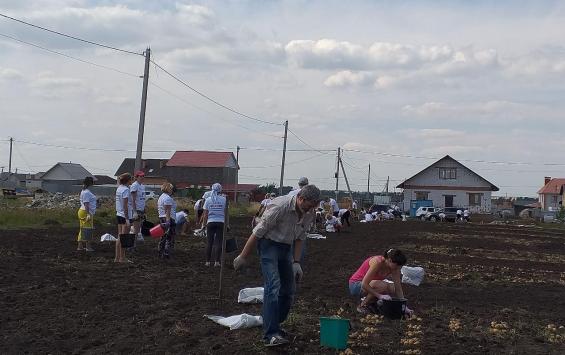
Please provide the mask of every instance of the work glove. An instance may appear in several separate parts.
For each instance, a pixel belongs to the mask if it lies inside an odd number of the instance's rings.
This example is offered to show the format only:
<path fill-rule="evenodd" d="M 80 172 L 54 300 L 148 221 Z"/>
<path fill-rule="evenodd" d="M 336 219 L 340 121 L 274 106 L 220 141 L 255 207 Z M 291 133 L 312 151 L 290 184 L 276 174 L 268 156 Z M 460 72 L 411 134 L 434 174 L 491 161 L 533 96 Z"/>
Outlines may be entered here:
<path fill-rule="evenodd" d="M 380 295 L 379 300 L 383 300 L 381 301 L 388 300 L 392 300 L 392 297 L 389 295 L 383 294 L 385 295 Z"/>
<path fill-rule="evenodd" d="M 92 216 L 89 214 L 87 214 L 85 218 L 85 221 L 88 222 L 92 219 Z"/>
<path fill-rule="evenodd" d="M 138 214 L 139 213 L 135 212 L 133 214 L 133 220 L 137 220 L 138 218 Z"/>
<path fill-rule="evenodd" d="M 296 282 L 300 282 L 303 277 L 303 272 L 300 263 L 296 262 L 294 262 L 292 266 L 293 272 Z"/>
<path fill-rule="evenodd" d="M 239 255 L 234 259 L 233 264 L 235 270 L 238 270 L 242 268 L 247 264 L 247 260 L 243 257 L 240 255 Z"/>

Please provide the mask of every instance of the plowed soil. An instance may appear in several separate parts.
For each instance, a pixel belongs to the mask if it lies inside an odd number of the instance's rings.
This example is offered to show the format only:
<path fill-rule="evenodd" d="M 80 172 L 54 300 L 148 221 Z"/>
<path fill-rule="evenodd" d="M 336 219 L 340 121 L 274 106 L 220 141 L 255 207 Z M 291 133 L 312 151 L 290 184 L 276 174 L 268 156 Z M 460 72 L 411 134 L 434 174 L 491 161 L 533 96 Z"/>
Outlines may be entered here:
<path fill-rule="evenodd" d="M 157 259 L 156 242 L 149 239 L 129 256 L 133 263 L 113 264 L 113 245 L 97 243 L 94 253 L 76 252 L 75 230 L 60 229 L 0 231 L 0 353 L 170 353 L 217 354 L 294 353 L 298 354 L 337 353 L 319 345 L 319 317 L 338 314 L 351 320 L 352 332 L 361 332 L 366 325 L 361 323 L 354 300 L 348 296 L 347 280 L 367 256 L 379 254 L 391 246 L 404 250 L 411 265 L 423 266 L 427 273 L 424 283 L 418 287 L 405 285 L 405 293 L 418 318 L 408 321 L 383 321 L 362 341 L 352 339 L 351 351 L 364 354 L 482 354 L 486 353 L 521 354 L 561 354 L 565 353 L 565 318 L 565 230 L 534 227 L 393 221 L 370 224 L 357 223 L 342 233 L 329 235 L 327 240 L 308 240 L 304 281 L 299 285 L 294 306 L 284 328 L 290 332 L 291 344 L 281 349 L 268 350 L 262 345 L 260 328 L 231 331 L 206 319 L 203 315 L 261 314 L 260 305 L 243 305 L 236 303 L 240 288 L 261 286 L 262 280 L 256 256 L 247 270 L 238 273 L 226 266 L 223 279 L 223 302 L 219 301 L 219 268 L 204 267 L 204 240 L 196 237 L 178 237 L 172 260 L 164 261 Z M 240 248 L 250 233 L 248 219 L 235 219 L 231 234 L 236 235 Z M 97 229 L 96 234 L 115 233 L 113 226 Z M 226 256 L 226 264 L 231 265 L 234 254 Z"/>

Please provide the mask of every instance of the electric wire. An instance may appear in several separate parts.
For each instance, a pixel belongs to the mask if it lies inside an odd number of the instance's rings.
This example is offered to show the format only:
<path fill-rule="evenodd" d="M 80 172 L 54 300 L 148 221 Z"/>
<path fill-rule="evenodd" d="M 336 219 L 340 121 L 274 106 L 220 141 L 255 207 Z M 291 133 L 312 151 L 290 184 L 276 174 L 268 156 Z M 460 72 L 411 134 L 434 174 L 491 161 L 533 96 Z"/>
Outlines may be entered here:
<path fill-rule="evenodd" d="M 53 30 L 37 25 L 0 13 L 0 17 L 3 17 L 10 20 L 29 26 L 45 31 L 61 36 L 75 40 L 104 48 L 109 49 L 120 52 L 141 56 L 144 56 L 144 54 L 131 51 L 99 43 L 74 36 L 70 35 L 57 31 Z"/>
<path fill-rule="evenodd" d="M 327 152 L 329 151 L 328 150 L 324 150 L 318 149 L 314 147 L 308 143 L 299 136 L 293 131 L 290 129 L 287 130 L 297 139 L 302 143 L 313 150 L 324 154 L 331 154 Z M 332 149 L 331 151 L 333 151 Z"/>
<path fill-rule="evenodd" d="M 130 73 L 111 67 L 99 64 L 76 57 L 47 48 L 33 43 L 22 40 L 12 36 L 0 33 L 0 36 L 10 39 L 14 41 L 34 47 L 51 53 L 65 57 L 70 59 L 97 67 L 113 71 L 118 73 L 137 78 L 140 78 L 140 76 L 135 74 Z"/>
<path fill-rule="evenodd" d="M 281 123 L 268 121 L 254 117 L 250 116 L 223 104 L 207 95 L 196 89 L 184 81 L 173 74 L 157 63 L 151 59 L 151 61 L 154 65 L 176 81 L 207 100 L 235 114 L 248 119 L 258 122 L 266 124 L 275 125 L 284 125 Z"/>

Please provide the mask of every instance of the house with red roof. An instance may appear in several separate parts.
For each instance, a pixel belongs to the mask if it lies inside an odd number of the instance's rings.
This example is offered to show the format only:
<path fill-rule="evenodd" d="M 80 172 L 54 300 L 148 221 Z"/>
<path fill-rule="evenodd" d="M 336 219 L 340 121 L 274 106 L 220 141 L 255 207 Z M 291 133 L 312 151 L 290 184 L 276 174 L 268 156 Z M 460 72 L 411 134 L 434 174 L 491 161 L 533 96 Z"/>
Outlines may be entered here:
<path fill-rule="evenodd" d="M 219 182 L 223 187 L 225 192 L 232 198 L 237 189 L 238 196 L 244 193 L 249 193 L 259 186 L 252 184 L 238 184 L 238 171 L 239 167 L 233 152 L 205 151 L 176 151 L 170 159 L 143 159 L 141 169 L 145 174 L 145 184 L 158 186 L 167 181 L 173 183 L 178 189 L 191 188 L 209 189 L 213 183 Z M 135 161 L 135 158 L 126 158 L 122 163 L 116 172 L 116 177 L 125 172 L 133 173 Z"/>
<path fill-rule="evenodd" d="M 538 192 L 539 197 L 539 201 L 541 209 L 546 211 L 551 210 L 558 210 L 561 206 L 563 198 L 563 187 L 565 184 L 565 178 L 558 178 L 544 177 L 544 185 Z"/>

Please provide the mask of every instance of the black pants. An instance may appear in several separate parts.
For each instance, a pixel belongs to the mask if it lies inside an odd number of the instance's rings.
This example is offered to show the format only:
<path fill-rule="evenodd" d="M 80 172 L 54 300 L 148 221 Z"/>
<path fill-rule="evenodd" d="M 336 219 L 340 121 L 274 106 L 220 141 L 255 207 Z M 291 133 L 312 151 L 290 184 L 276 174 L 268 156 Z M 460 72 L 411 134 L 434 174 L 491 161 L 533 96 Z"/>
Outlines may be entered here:
<path fill-rule="evenodd" d="M 350 222 L 349 220 L 351 213 L 348 209 L 341 217 L 341 223 L 343 227 L 347 222 L 347 226 L 350 226 Z"/>
<path fill-rule="evenodd" d="M 221 257 L 223 237 L 224 227 L 224 223 L 220 222 L 209 222 L 207 225 L 207 240 L 208 240 L 206 252 L 206 261 L 210 262 L 211 261 L 220 262 L 220 257 Z M 212 254 L 214 251 L 214 260 L 212 260 Z"/>
<path fill-rule="evenodd" d="M 171 219 L 169 227 L 161 238 L 159 242 L 158 247 L 159 257 L 169 258 L 172 251 L 174 247 L 175 237 L 175 220 Z M 160 218 L 160 223 L 162 224 L 166 223 L 166 218 Z"/>

